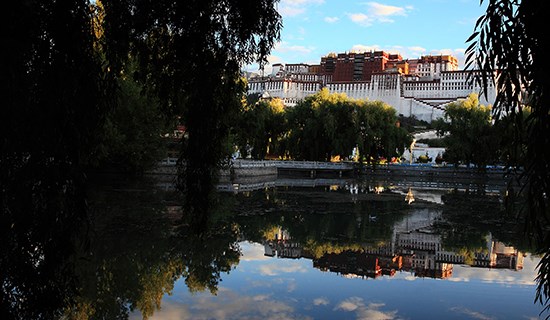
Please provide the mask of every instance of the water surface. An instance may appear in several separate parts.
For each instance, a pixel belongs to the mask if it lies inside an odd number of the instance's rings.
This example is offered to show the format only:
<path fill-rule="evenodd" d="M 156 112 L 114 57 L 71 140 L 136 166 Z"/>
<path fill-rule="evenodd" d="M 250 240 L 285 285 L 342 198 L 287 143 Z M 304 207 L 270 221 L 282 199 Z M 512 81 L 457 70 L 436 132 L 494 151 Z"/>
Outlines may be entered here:
<path fill-rule="evenodd" d="M 258 187 L 234 186 L 231 192 L 221 192 L 211 213 L 207 230 L 178 230 L 167 233 L 165 229 L 150 233 L 145 237 L 154 237 L 139 243 L 139 249 L 151 248 L 152 255 L 131 263 L 142 265 L 155 264 L 144 271 L 155 274 L 146 281 L 162 281 L 162 285 L 156 284 L 155 302 L 144 308 L 130 298 L 126 300 L 130 319 L 140 319 L 145 315 L 155 319 L 538 319 L 541 306 L 534 303 L 536 268 L 539 258 L 531 254 L 514 218 L 503 211 L 502 194 L 492 191 L 440 188 L 407 187 L 401 183 L 343 180 L 305 180 L 286 187 L 282 182 Z M 142 214 L 157 216 L 158 222 L 169 225 L 185 213 L 177 199 L 156 189 L 158 208 L 141 208 Z M 118 241 L 127 243 L 132 249 L 138 239 L 117 232 Z M 115 203 L 110 212 L 127 210 L 130 216 L 135 202 L 122 205 Z M 132 190 L 119 189 L 119 197 L 124 198 L 129 193 L 144 193 L 146 189 Z M 98 205 L 98 215 L 103 214 L 104 207 Z M 153 284 L 140 282 L 137 287 Z"/>

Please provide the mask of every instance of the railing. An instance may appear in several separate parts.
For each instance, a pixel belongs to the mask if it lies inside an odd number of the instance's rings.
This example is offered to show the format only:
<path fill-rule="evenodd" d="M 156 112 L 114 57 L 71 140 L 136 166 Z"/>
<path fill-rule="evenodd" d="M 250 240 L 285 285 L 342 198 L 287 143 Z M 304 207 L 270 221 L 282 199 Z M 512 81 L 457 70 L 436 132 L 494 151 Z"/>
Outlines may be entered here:
<path fill-rule="evenodd" d="M 272 161 L 277 163 L 277 168 L 292 169 L 325 169 L 340 170 L 353 169 L 354 167 L 353 163 L 343 162 L 329 162 L 307 161 Z"/>
<path fill-rule="evenodd" d="M 353 169 L 354 167 L 353 163 L 341 162 L 330 162 L 308 161 L 290 161 L 268 160 L 253 160 L 237 159 L 231 161 L 231 166 L 234 168 L 249 168 L 272 167 L 290 169 L 325 169 L 340 170 Z M 165 158 L 159 162 L 159 165 L 166 166 L 175 166 L 177 162 L 177 158 Z"/>
<path fill-rule="evenodd" d="M 235 168 L 249 168 L 268 167 L 275 167 L 277 162 L 273 161 L 252 160 L 244 160 L 238 159 L 236 160 L 232 160 L 232 166 Z"/>

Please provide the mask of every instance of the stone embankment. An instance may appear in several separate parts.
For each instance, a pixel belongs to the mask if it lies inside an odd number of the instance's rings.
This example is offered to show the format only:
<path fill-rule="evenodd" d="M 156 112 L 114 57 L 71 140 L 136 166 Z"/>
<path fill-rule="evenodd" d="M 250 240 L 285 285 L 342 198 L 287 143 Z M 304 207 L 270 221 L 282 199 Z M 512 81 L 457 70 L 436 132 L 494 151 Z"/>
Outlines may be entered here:
<path fill-rule="evenodd" d="M 263 161 L 238 159 L 232 160 L 228 168 L 221 170 L 221 181 L 230 181 L 235 179 L 286 176 L 294 176 L 314 178 L 325 177 L 373 177 L 379 179 L 393 179 L 397 178 L 404 179 L 408 178 L 426 181 L 478 182 L 490 182 L 498 184 L 504 184 L 514 177 L 514 173 L 508 171 L 503 167 L 488 167 L 484 170 L 473 167 L 446 165 L 444 166 L 427 164 L 423 165 L 417 164 L 391 164 L 368 166 L 350 162 L 340 162 L 336 163 L 308 161 Z M 160 176 L 174 176 L 177 172 L 176 159 L 170 158 L 164 160 L 153 170 L 149 174 Z"/>
<path fill-rule="evenodd" d="M 275 162 L 269 161 L 241 160 L 232 160 L 228 168 L 225 168 L 220 171 L 220 176 L 221 180 L 231 180 L 237 177 L 252 177 L 273 176 L 277 176 L 277 167 Z M 162 180 L 168 180 L 174 177 L 177 173 L 177 167 L 176 165 L 177 159 L 173 158 L 167 158 L 160 161 L 157 167 L 146 173 L 155 176 Z"/>
<path fill-rule="evenodd" d="M 489 166 L 484 169 L 477 168 L 472 166 L 436 165 L 426 164 L 427 165 L 417 164 L 389 164 L 385 165 L 365 166 L 362 171 L 363 174 L 368 175 L 381 175 L 404 176 L 420 176 L 459 179 L 467 179 L 469 180 L 482 178 L 483 179 L 499 179 L 508 178 L 512 176 L 514 172 L 510 172 L 505 168 L 501 166 Z"/>
<path fill-rule="evenodd" d="M 371 180 L 384 181 L 394 185 L 402 184 L 407 186 L 428 188 L 432 187 L 439 188 L 482 189 L 492 191 L 497 191 L 515 183 L 520 176 L 521 171 L 510 171 L 503 167 L 488 167 L 483 170 L 473 167 L 460 166 L 456 167 L 451 165 L 442 166 L 434 165 L 412 165 L 392 164 L 372 167 L 364 167 L 361 172 L 361 176 Z"/>
<path fill-rule="evenodd" d="M 230 165 L 228 169 L 223 169 L 220 176 L 225 177 L 233 178 L 238 177 L 247 177 L 266 176 L 277 175 L 277 167 L 275 163 L 271 161 L 242 160 L 233 160 Z"/>

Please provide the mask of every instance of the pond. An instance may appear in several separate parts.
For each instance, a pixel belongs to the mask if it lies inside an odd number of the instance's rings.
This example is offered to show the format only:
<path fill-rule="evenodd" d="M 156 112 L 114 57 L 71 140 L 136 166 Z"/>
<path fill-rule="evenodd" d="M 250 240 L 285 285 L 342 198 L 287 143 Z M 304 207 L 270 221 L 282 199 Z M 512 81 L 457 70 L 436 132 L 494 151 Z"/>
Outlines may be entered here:
<path fill-rule="evenodd" d="M 539 258 L 531 254 L 517 221 L 503 210 L 502 195 L 494 190 L 471 190 L 433 185 L 426 186 L 409 181 L 371 181 L 328 179 L 280 179 L 271 182 L 235 185 L 220 194 L 208 235 L 203 238 L 184 236 L 182 240 L 193 242 L 181 246 L 201 253 L 183 255 L 189 260 L 182 273 L 167 294 L 163 294 L 159 309 L 151 313 L 153 319 L 435 319 L 538 319 L 541 306 L 534 303 L 536 268 Z M 168 214 L 176 217 L 184 213 L 178 202 L 166 205 Z M 140 309 L 129 313 L 132 319 L 143 318 Z"/>
<path fill-rule="evenodd" d="M 178 193 L 168 186 L 145 179 L 131 180 L 103 178 L 88 191 L 89 223 L 74 241 L 86 244 L 53 262 L 55 272 L 44 272 L 40 281 L 55 289 L 47 302 L 31 304 L 29 308 L 52 308 L 56 310 L 25 311 L 30 315 L 53 314 L 59 318 L 156 319 L 538 319 L 543 306 L 534 303 L 538 260 L 522 234 L 522 225 L 504 209 L 502 193 L 493 189 L 418 183 L 407 181 L 340 179 L 285 179 L 219 187 L 220 191 L 213 195 L 205 223 L 198 226 L 185 222 L 186 210 Z M 40 301 L 48 291 L 37 285 L 34 290 L 27 287 L 21 294 L 27 302 Z M 63 270 L 62 282 L 58 270 Z M 15 282 L 22 280 L 14 275 Z"/>

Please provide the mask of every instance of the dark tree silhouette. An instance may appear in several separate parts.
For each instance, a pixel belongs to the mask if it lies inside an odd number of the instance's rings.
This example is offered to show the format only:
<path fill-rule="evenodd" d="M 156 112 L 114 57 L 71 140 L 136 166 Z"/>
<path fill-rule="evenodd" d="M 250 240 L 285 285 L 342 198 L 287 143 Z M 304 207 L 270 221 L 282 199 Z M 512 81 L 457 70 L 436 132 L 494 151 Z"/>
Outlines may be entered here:
<path fill-rule="evenodd" d="M 23 319 L 54 318 L 59 307 L 58 303 L 75 289 L 76 284 L 71 277 L 74 261 L 70 259 L 83 245 L 78 239 L 86 228 L 87 218 L 83 186 L 86 179 L 80 167 L 86 162 L 95 140 L 96 130 L 104 115 L 112 82 L 104 71 L 94 48 L 94 38 L 91 29 L 91 12 L 87 1 L 52 1 L 14 1 L 4 12 L 2 32 L 3 46 L 3 57 L 1 61 L 0 85 L 3 101 L 0 111 L 0 271 L 0 299 L 1 317 L 7 319 L 19 318 Z"/>
<path fill-rule="evenodd" d="M 526 204 L 523 210 L 527 232 L 535 241 L 543 257 L 539 266 L 538 284 L 536 300 L 546 305 L 545 310 L 550 309 L 550 215 L 550 169 L 548 165 L 550 161 L 550 111 L 549 80 L 547 72 L 550 67 L 550 61 L 547 56 L 548 43 L 550 39 L 543 30 L 547 29 L 546 22 L 549 5 L 547 1 L 527 0 L 516 1 L 510 0 L 488 0 L 486 12 L 477 22 L 474 32 L 467 42 L 471 43 L 467 51 L 467 66 L 477 66 L 482 72 L 482 87 L 487 88 L 493 71 L 497 70 L 496 86 L 497 94 L 494 110 L 497 116 L 509 114 L 515 118 L 518 130 L 515 140 L 518 144 L 522 143 L 522 132 L 526 134 L 524 181 L 520 192 L 525 196 Z M 524 121 L 522 114 L 523 108 L 530 108 L 531 115 Z"/>
<path fill-rule="evenodd" d="M 277 0 L 207 0 L 173 1 L 127 0 L 87 1 L 28 0 L 15 2 L 4 8 L 2 29 L 3 57 L 0 61 L 0 89 L 4 100 L 0 112 L 0 268 L 0 318 L 56 318 L 65 297 L 70 297 L 78 285 L 69 275 L 74 274 L 74 252 L 85 251 L 86 244 L 78 239 L 89 225 L 85 189 L 87 180 L 84 168 L 94 158 L 106 115 L 116 106 L 118 78 L 124 78 L 128 72 L 128 56 L 137 59 L 141 63 L 135 78 L 160 100 L 164 114 L 181 116 L 188 129 L 189 137 L 184 144 L 182 163 L 185 169 L 181 185 L 193 192 L 187 201 L 189 209 L 207 205 L 219 164 L 224 154 L 223 142 L 226 137 L 229 117 L 244 86 L 238 80 L 241 65 L 258 59 L 262 64 L 279 36 L 281 18 L 274 7 Z M 207 216 L 208 210 L 186 210 L 190 216 Z M 37 313 L 32 309 L 40 304 L 46 308 Z"/>
<path fill-rule="evenodd" d="M 191 201 L 207 195 L 214 182 L 221 162 L 229 151 L 225 147 L 232 113 L 238 112 L 241 95 L 245 88 L 239 80 L 242 65 L 256 60 L 265 63 L 268 54 L 279 36 L 281 18 L 275 7 L 277 0 L 245 1 L 216 0 L 170 1 L 113 1 L 107 0 L 103 2 L 105 10 L 104 20 L 106 56 L 118 61 L 117 53 L 131 50 L 140 61 L 140 70 L 136 75 L 157 93 L 166 113 L 179 116 L 187 129 L 188 138 L 184 140 L 181 159 L 179 186 L 186 192 L 194 192 Z M 199 203 L 208 203 L 206 198 Z"/>

